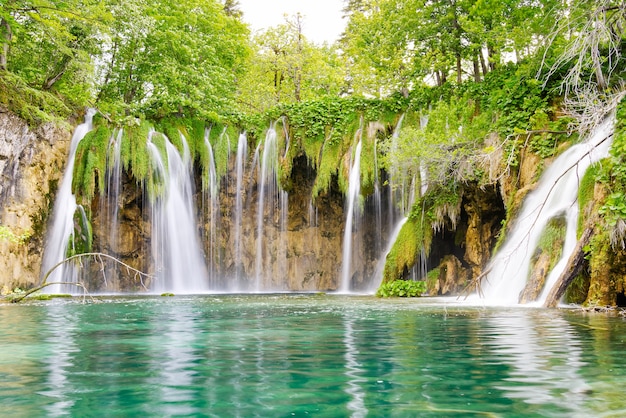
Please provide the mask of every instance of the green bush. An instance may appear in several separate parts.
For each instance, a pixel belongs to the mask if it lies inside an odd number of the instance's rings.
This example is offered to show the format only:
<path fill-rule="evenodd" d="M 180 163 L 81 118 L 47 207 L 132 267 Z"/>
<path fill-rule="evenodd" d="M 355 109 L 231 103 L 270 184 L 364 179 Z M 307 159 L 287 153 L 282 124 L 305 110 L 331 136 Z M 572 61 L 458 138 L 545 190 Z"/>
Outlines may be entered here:
<path fill-rule="evenodd" d="M 381 297 L 420 297 L 426 290 L 426 282 L 422 281 L 402 280 L 395 280 L 395 281 L 383 283 L 376 292 L 376 296 Z"/>

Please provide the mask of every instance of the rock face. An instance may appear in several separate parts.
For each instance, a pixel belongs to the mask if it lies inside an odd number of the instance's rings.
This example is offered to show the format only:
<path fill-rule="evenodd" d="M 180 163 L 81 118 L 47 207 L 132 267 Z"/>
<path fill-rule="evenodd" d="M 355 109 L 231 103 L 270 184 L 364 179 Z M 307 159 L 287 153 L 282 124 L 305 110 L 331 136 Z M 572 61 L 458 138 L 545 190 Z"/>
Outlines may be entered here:
<path fill-rule="evenodd" d="M 236 226 L 235 203 L 237 194 L 235 177 L 235 161 L 230 161 L 230 173 L 222 179 L 219 194 L 219 216 L 211 223 L 211 207 L 206 193 L 202 192 L 196 175 L 195 211 L 198 219 L 198 231 L 209 272 L 210 290 L 243 291 L 322 291 L 338 289 L 342 269 L 342 254 L 345 224 L 344 197 L 339 191 L 336 178 L 328 192 L 318 197 L 316 202 L 310 201 L 316 173 L 304 156 L 294 159 L 286 202 L 286 214 L 278 210 L 279 201 L 274 205 L 266 205 L 263 215 L 263 244 L 258 246 L 258 207 L 260 198 L 255 169 L 246 175 L 241 187 L 242 201 L 241 225 Z M 149 199 L 133 179 L 123 176 L 120 198 L 116 202 L 97 195 L 91 206 L 94 238 L 94 250 L 115 256 L 128 265 L 146 272 L 155 273 L 151 252 L 151 207 Z M 371 197 L 364 202 L 359 224 L 352 234 L 352 255 L 350 277 L 350 288 L 357 291 L 371 290 L 376 288 L 378 262 L 386 246 L 392 220 L 390 212 L 389 193 L 383 193 L 377 203 Z M 82 280 L 89 281 L 89 289 L 105 291 L 142 291 L 141 283 L 111 263 L 104 262 L 107 273 L 106 283 L 102 280 L 101 265 L 92 260 L 89 275 Z M 117 221 L 110 216 L 117 208 Z M 260 265 L 257 256 L 260 249 L 262 255 Z M 261 278 L 257 273 L 259 266 L 262 272 Z"/>
<path fill-rule="evenodd" d="M 17 287 L 29 287 L 39 282 L 44 233 L 57 185 L 62 175 L 71 137 L 69 130 L 51 123 L 32 129 L 21 119 L 4 109 L 0 108 L 0 190 L 0 225 L 12 236 L 0 238 L 0 284 L 5 290 Z"/>

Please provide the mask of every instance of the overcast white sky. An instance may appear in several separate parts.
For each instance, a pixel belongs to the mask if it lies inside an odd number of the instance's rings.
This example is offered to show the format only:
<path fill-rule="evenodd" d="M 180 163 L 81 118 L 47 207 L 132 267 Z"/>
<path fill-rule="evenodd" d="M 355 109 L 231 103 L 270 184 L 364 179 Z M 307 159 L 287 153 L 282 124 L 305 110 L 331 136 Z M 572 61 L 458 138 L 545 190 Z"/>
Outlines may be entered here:
<path fill-rule="evenodd" d="M 240 8 L 244 14 L 244 21 L 250 24 L 252 32 L 285 23 L 284 14 L 291 16 L 299 12 L 303 17 L 303 32 L 308 40 L 320 44 L 326 41 L 331 43 L 337 40 L 345 26 L 345 22 L 342 18 L 343 0 L 239 0 Z"/>

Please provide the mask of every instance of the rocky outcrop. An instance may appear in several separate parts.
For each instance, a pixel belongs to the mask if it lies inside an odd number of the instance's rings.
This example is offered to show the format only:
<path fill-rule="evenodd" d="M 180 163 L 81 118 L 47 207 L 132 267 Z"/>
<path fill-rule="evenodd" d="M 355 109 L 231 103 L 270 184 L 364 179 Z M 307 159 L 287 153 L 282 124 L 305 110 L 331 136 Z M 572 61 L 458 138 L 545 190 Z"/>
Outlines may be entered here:
<path fill-rule="evenodd" d="M 29 287 L 39 281 L 44 232 L 59 179 L 62 175 L 71 137 L 69 130 L 51 122 L 35 128 L 28 126 L 26 122 L 4 109 L 0 109 L 0 200 L 0 225 L 8 235 L 0 239 L 0 284 L 5 290 L 17 287 Z"/>

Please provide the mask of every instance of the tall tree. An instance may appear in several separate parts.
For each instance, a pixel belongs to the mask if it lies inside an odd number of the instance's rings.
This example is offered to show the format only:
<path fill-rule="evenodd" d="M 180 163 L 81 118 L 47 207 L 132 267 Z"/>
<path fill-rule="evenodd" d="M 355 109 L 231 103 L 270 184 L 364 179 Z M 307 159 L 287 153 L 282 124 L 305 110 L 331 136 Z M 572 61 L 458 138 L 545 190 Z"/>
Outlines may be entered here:
<path fill-rule="evenodd" d="M 248 70 L 239 83 L 240 91 L 239 98 L 241 108 L 245 110 L 262 111 L 281 103 L 292 103 L 327 95 L 337 95 L 341 91 L 344 77 L 343 66 L 336 49 L 330 46 L 317 46 L 309 42 L 302 32 L 303 19 L 301 15 L 286 16 L 285 23 L 266 30 L 256 35 L 253 40 L 254 55 L 250 59 Z"/>
<path fill-rule="evenodd" d="M 231 108 L 236 90 L 236 79 L 242 75 L 245 59 L 248 52 L 247 41 L 248 31 L 245 25 L 236 18 L 227 15 L 222 4 L 215 0 L 194 0 L 185 2 L 132 0 L 116 2 L 112 8 L 115 18 L 115 24 L 111 36 L 106 42 L 107 52 L 100 68 L 102 86 L 99 95 L 100 104 L 113 108 L 121 103 L 127 111 L 139 110 L 157 116 L 174 113 L 212 117 Z"/>

